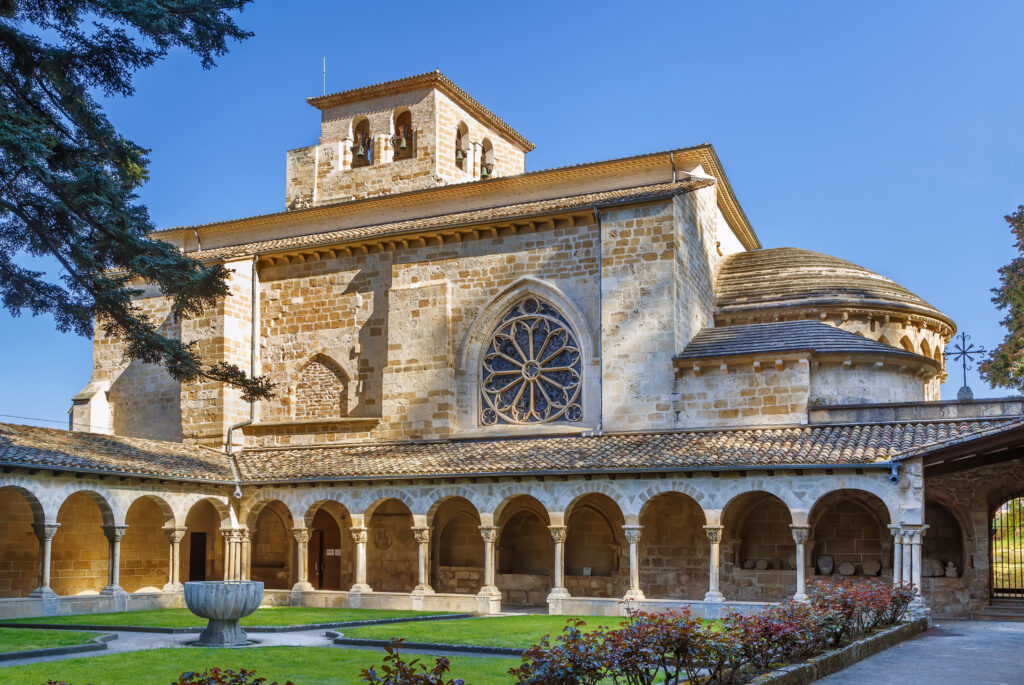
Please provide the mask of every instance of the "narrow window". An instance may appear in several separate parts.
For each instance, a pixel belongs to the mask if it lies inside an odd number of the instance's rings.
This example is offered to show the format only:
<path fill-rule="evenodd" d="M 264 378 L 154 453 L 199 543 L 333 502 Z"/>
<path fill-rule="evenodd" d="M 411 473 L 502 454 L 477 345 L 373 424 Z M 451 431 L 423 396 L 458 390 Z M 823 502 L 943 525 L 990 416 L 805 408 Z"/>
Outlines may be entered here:
<path fill-rule="evenodd" d="M 456 130 L 455 151 L 455 161 L 456 167 L 465 172 L 469 167 L 469 151 L 468 128 L 464 122 L 460 122 Z"/>
<path fill-rule="evenodd" d="M 394 123 L 394 128 L 395 132 L 391 140 L 394 150 L 393 159 L 396 160 L 413 158 L 415 156 L 414 149 L 414 136 L 412 122 L 411 111 L 405 110 L 396 115 Z"/>
<path fill-rule="evenodd" d="M 492 177 L 494 173 L 494 153 L 493 146 L 490 140 L 486 138 L 482 140 L 481 168 L 480 179 L 486 179 Z"/>
<path fill-rule="evenodd" d="M 354 125 L 353 134 L 353 143 L 352 150 L 353 154 L 352 167 L 358 167 L 367 166 L 373 164 L 373 142 L 371 136 L 369 122 L 367 118 L 363 118 Z"/>

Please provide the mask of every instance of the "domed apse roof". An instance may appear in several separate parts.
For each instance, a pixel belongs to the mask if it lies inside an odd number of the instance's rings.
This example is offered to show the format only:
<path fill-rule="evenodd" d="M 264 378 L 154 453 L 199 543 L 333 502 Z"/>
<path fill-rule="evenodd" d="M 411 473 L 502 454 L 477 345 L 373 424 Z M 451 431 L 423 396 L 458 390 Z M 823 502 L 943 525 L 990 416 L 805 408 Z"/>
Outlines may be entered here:
<path fill-rule="evenodd" d="M 736 253 L 726 259 L 718 274 L 716 287 L 718 315 L 760 309 L 818 306 L 852 306 L 906 311 L 940 320 L 955 328 L 952 320 L 929 303 L 888 278 L 845 260 L 812 251 L 794 248 L 771 248 Z"/>

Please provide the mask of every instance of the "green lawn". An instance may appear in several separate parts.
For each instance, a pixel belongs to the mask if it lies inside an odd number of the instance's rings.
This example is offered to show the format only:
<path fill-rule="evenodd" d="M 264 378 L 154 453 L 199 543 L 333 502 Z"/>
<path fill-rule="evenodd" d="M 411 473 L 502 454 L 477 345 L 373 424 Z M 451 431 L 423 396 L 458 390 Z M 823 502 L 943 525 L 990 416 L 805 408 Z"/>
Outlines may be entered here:
<path fill-rule="evenodd" d="M 244 668 L 256 671 L 258 676 L 284 683 L 290 679 L 297 685 L 323 685 L 358 684 L 360 669 L 370 666 L 379 666 L 384 655 L 383 650 L 350 650 L 327 647 L 267 647 L 246 649 L 212 649 L 190 648 L 164 649 L 72 659 L 21 666 L 0 668 L 0 682 L 24 685 L 39 685 L 50 679 L 66 682 L 70 685 L 166 685 L 188 670 L 200 671 L 211 666 L 237 670 Z M 518 665 L 519 660 L 459 656 L 451 659 L 453 675 L 466 679 L 467 685 L 481 685 L 509 683 L 508 669 Z M 428 657 L 418 657 L 425 662 Z"/>
<path fill-rule="evenodd" d="M 358 609 L 343 609 L 300 607 L 273 607 L 260 609 L 240 622 L 244 626 L 280 626 L 367 620 L 442 614 L 446 612 L 436 612 Z M 103 613 L 53 617 L 44 617 L 11 620 L 17 623 L 75 625 L 110 625 L 179 628 L 205 626 L 207 621 L 196 616 L 186 609 L 165 609 L 128 612 Z"/>
<path fill-rule="evenodd" d="M 59 630 L 0 628 L 0 652 L 8 652 L 74 645 L 87 643 L 100 634 L 99 633 Z"/>
<path fill-rule="evenodd" d="M 347 628 L 342 631 L 345 637 L 389 640 L 393 637 L 401 637 L 410 642 L 424 642 L 519 648 L 526 649 L 539 641 L 542 636 L 549 634 L 553 637 L 564 630 L 569 616 L 531 615 L 513 616 L 479 618 L 404 624 Z M 624 619 L 617 617 L 581 616 L 586 623 L 583 630 L 591 630 L 601 626 L 617 628 Z"/>

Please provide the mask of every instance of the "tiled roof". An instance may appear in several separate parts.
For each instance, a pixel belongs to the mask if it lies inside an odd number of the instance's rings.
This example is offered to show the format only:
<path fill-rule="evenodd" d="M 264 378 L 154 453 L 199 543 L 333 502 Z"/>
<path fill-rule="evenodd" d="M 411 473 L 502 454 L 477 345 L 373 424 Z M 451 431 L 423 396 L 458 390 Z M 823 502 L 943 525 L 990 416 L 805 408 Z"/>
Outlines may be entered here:
<path fill-rule="evenodd" d="M 789 465 L 872 464 L 897 458 L 902 452 L 1024 425 L 1024 420 L 991 419 L 976 421 L 947 421 L 895 424 L 819 425 L 792 427 L 637 434 L 610 434 L 594 437 L 562 437 L 481 441 L 458 441 L 420 444 L 327 446 L 313 448 L 246 450 L 238 455 L 239 468 L 245 481 L 358 479 L 394 477 L 579 472 L 629 472 L 714 467 L 750 468 Z"/>
<path fill-rule="evenodd" d="M 736 253 L 725 260 L 719 272 L 716 285 L 718 314 L 774 307 L 829 305 L 878 306 L 893 309 L 900 309 L 933 317 L 952 325 L 950 319 L 926 301 L 885 277 L 845 260 L 812 251 L 794 248 L 772 248 Z"/>
<path fill-rule="evenodd" d="M 363 100 L 391 95 L 421 88 L 434 87 L 439 89 L 461 105 L 519 145 L 528 153 L 536 147 L 517 131 L 455 84 L 438 70 L 435 71 L 339 92 L 308 98 L 309 104 L 321 110 Z"/>
<path fill-rule="evenodd" d="M 164 477 L 175 480 L 231 481 L 231 473 L 227 457 L 223 454 L 212 450 L 170 442 L 113 436 L 12 424 L 0 423 L 0 465 L 136 475 L 150 477 Z"/>
<path fill-rule="evenodd" d="M 249 449 L 236 454 L 242 482 L 329 480 L 549 473 L 667 471 L 719 467 L 741 469 L 766 467 L 885 463 L 912 452 L 915 457 L 934 449 L 1024 427 L 1022 418 L 994 418 L 973 420 L 805 426 L 751 429 L 681 431 L 658 433 L 460 441 L 379 445 L 342 445 L 284 449 Z M 0 423 L 0 466 L 119 474 L 174 480 L 231 482 L 231 471 L 226 455 L 204 448 L 160 441 L 118 437 Z"/>
<path fill-rule="evenodd" d="M 921 361 L 932 361 L 927 358 L 883 343 L 867 339 L 845 330 L 812 320 L 791 321 L 707 328 L 699 331 L 676 360 L 690 360 L 752 354 L 765 354 L 804 351 L 821 354 L 837 353 L 854 354 L 883 354 L 903 356 Z"/>
<path fill-rule="evenodd" d="M 713 184 L 714 180 L 693 178 L 677 182 L 660 183 L 501 206 L 424 218 L 380 224 L 223 247 L 188 253 L 190 257 L 202 260 L 216 260 L 246 255 L 268 253 L 321 246 L 327 246 L 368 239 L 395 236 L 426 230 L 482 224 L 491 221 L 536 216 L 597 205 L 636 202 L 690 192 Z"/>

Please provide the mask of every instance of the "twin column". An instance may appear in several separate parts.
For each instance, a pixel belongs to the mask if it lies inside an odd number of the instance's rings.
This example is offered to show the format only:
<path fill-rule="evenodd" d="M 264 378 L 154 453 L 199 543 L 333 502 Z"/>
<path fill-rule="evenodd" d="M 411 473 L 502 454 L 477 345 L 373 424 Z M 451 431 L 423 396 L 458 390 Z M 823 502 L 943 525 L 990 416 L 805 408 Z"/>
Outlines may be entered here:
<path fill-rule="evenodd" d="M 924 525 L 905 526 L 890 525 L 889 529 L 894 537 L 893 560 L 893 585 L 912 584 L 919 597 L 921 592 L 922 539 L 928 526 Z"/>

